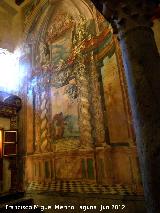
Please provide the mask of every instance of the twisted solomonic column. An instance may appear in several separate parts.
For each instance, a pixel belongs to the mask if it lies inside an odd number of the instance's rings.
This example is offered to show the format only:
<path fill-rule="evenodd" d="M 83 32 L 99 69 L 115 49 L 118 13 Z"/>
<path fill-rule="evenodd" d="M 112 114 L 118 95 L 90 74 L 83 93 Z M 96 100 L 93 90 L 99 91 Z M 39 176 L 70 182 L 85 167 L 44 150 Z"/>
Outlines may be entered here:
<path fill-rule="evenodd" d="M 151 28 L 151 19 L 155 5 L 154 3 L 159 1 L 143 0 L 103 0 L 99 2 L 103 5 L 103 13 L 106 18 L 112 25 L 116 32 L 118 32 L 125 71 L 128 87 L 129 96 L 133 117 L 134 126 L 136 135 L 136 140 L 142 176 L 147 209 L 148 213 L 158 213 L 160 210 L 160 199 L 159 195 L 160 189 L 160 145 L 160 94 L 159 96 L 160 88 L 160 58 L 154 38 L 153 32 Z"/>

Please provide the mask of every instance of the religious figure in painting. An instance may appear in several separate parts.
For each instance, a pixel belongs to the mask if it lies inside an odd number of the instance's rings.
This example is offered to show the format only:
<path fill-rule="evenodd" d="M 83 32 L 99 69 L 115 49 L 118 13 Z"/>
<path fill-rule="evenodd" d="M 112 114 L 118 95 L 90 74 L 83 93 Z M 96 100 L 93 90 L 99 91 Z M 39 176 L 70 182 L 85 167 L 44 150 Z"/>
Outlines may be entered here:
<path fill-rule="evenodd" d="M 58 113 L 56 113 L 53 118 L 53 126 L 54 138 L 57 139 L 61 139 L 63 136 L 64 132 L 64 128 L 65 124 L 64 117 L 62 112 Z"/>
<path fill-rule="evenodd" d="M 68 82 L 70 83 L 66 85 L 58 88 L 54 87 L 51 88 L 51 103 L 52 123 L 52 139 L 55 143 L 59 141 L 64 141 L 79 137 L 79 133 L 78 112 L 78 108 L 77 91 L 77 87 L 74 79 L 73 79 Z"/>

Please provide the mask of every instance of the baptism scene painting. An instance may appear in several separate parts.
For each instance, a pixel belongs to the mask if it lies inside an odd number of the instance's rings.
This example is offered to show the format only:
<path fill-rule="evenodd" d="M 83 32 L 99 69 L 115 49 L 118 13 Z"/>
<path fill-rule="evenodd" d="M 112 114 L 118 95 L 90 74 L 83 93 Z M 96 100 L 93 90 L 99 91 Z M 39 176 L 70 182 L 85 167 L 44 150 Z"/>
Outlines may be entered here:
<path fill-rule="evenodd" d="M 78 101 L 76 96 L 73 91 L 76 86 L 74 80 L 71 80 L 68 84 L 64 86 L 59 88 L 53 87 L 51 89 L 51 103 L 52 125 L 51 129 L 52 133 L 52 142 L 55 143 L 60 142 L 64 142 L 68 139 L 69 140 L 78 139 L 79 137 L 78 113 Z"/>

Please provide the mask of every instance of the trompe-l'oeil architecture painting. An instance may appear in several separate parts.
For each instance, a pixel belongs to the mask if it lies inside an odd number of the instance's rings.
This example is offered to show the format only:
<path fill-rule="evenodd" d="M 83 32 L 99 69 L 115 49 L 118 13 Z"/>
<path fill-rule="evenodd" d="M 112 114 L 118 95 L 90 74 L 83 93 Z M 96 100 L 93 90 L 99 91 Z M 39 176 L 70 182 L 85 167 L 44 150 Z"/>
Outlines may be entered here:
<path fill-rule="evenodd" d="M 141 191 L 141 182 L 139 170 L 129 105 L 120 50 L 117 38 L 113 35 L 111 26 L 95 8 L 89 1 L 65 1 L 55 1 L 48 3 L 48 1 L 38 1 L 33 10 L 30 9 L 31 5 L 27 5 L 24 9 L 25 19 L 25 44 L 26 54 L 22 57 L 23 63 L 29 63 L 27 88 L 26 105 L 25 128 L 27 156 L 24 160 L 25 166 L 25 179 L 26 183 L 30 183 L 34 181 L 41 183 L 50 183 L 57 180 L 66 180 L 70 181 L 75 180 L 91 183 L 104 184 L 126 184 L 131 186 L 132 190 Z"/>
<path fill-rule="evenodd" d="M 116 36 L 112 33 L 112 27 L 96 9 L 92 3 L 88 0 L 63 0 L 55 1 L 40 0 L 38 1 L 24 1 L 21 7 L 22 24 L 21 43 L 20 68 L 25 73 L 20 85 L 19 90 L 16 94 L 21 98 L 22 102 L 21 110 L 9 116 L 4 115 L 1 119 L 0 127 L 4 130 L 18 130 L 17 161 L 6 157 L 3 163 L 3 172 L 8 174 L 8 180 L 1 178 L 1 182 L 4 187 L 1 186 L 1 191 L 5 192 L 11 187 L 20 190 L 26 190 L 28 185 L 32 183 L 45 184 L 50 184 L 55 181 L 81 181 L 87 183 L 93 183 L 103 185 L 110 185 L 119 184 L 129 186 L 131 191 L 135 193 L 143 193 L 135 140 L 134 130 L 132 124 L 132 117 L 128 98 L 126 82 L 124 75 L 124 70 L 119 43 Z M 0 4 L 0 13 L 6 6 Z M 11 15 L 18 13 L 14 7 Z M 10 161 L 16 166 L 9 167 Z M 17 183 L 14 179 L 14 174 L 17 178 Z M 13 43 L 16 42 L 13 35 Z"/>

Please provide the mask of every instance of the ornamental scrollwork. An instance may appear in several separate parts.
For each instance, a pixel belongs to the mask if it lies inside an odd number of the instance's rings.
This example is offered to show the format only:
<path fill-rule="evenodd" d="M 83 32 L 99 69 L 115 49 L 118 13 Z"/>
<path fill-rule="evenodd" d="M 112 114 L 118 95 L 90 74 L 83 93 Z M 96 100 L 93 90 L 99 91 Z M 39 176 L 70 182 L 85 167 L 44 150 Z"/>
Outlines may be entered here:
<path fill-rule="evenodd" d="M 74 22 L 73 17 L 68 14 L 64 12 L 60 12 L 56 14 L 53 18 L 52 24 L 49 27 L 47 32 L 47 36 L 46 40 L 48 44 L 51 44 L 52 43 L 58 38 L 65 33 L 74 26 L 75 23 Z"/>
<path fill-rule="evenodd" d="M 66 86 L 65 95 L 66 93 L 71 100 L 72 100 L 76 99 L 78 95 L 78 91 L 77 86 L 76 84 L 68 84 L 67 88 Z"/>
<path fill-rule="evenodd" d="M 50 54 L 49 45 L 43 41 L 40 41 L 38 48 L 38 54 L 36 58 L 36 62 L 40 64 L 41 66 L 46 65 L 50 63 L 49 58 L 50 60 Z"/>

